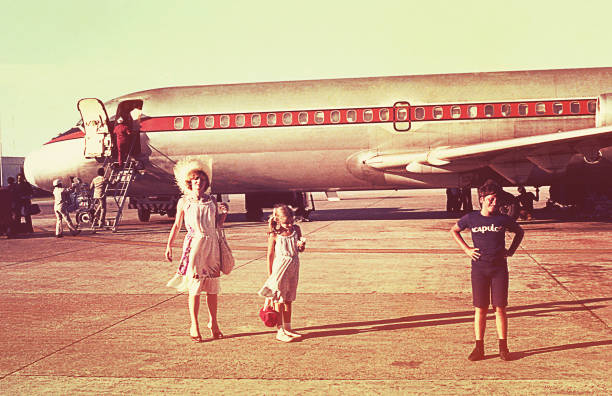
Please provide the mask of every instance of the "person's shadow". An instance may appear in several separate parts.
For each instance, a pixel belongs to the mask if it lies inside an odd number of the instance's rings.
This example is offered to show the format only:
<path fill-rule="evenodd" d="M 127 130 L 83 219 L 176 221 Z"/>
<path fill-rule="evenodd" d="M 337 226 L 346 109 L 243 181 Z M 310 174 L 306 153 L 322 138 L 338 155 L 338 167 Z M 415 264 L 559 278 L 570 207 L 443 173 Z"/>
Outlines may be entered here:
<path fill-rule="evenodd" d="M 302 341 L 315 338 L 345 336 L 382 331 L 392 331 L 413 328 L 439 326 L 462 323 L 471 323 L 473 319 L 473 310 L 436 314 L 426 314 L 368 321 L 334 323 L 300 328 L 295 330 L 303 334 Z M 571 301 L 562 301 L 525 305 L 508 308 L 508 317 L 530 317 L 548 316 L 564 312 L 590 311 L 607 307 L 607 305 L 601 304 L 586 307 L 586 304 L 606 302 L 612 300 L 610 297 L 603 297 Z M 533 355 L 571 349 L 607 345 L 612 344 L 612 340 L 604 340 L 538 348 L 523 351 L 511 352 L 511 360 L 516 360 Z M 224 337 L 229 338 L 249 336 L 264 334 L 271 331 L 235 334 Z M 486 355 L 485 360 L 500 356 L 498 354 Z M 487 317 L 488 321 L 494 319 L 493 310 Z"/>

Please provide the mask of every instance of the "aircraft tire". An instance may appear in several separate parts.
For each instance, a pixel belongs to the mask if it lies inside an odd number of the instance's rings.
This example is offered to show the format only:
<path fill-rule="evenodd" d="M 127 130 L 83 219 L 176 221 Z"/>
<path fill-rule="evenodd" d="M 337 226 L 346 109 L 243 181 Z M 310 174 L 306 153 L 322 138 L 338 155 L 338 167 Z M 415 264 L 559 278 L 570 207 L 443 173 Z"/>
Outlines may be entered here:
<path fill-rule="evenodd" d="M 175 218 L 176 216 L 176 208 L 172 209 L 169 209 L 167 212 L 167 216 L 170 218 Z"/>
<path fill-rule="evenodd" d="M 143 208 L 138 208 L 138 217 L 141 222 L 147 222 L 151 219 L 150 218 L 151 213 L 149 209 Z"/>

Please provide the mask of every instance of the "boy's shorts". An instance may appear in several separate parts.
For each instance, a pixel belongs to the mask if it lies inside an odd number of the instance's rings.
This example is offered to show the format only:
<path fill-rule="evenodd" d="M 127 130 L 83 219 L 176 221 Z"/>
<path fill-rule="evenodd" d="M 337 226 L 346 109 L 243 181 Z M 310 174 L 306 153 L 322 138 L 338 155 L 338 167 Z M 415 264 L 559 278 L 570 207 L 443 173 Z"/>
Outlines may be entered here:
<path fill-rule="evenodd" d="M 495 307 L 506 307 L 508 304 L 508 292 L 509 278 L 507 265 L 503 264 L 484 268 L 472 267 L 471 275 L 473 299 L 473 303 L 474 307 L 483 308 L 488 308 L 491 303 Z"/>

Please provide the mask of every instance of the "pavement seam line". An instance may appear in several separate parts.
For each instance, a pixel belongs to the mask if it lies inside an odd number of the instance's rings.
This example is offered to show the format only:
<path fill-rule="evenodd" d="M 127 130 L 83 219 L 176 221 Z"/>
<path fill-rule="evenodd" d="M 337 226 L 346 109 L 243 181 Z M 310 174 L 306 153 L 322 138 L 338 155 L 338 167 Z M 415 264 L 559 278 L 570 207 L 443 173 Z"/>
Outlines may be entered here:
<path fill-rule="evenodd" d="M 151 306 L 147 307 L 124 318 L 100 329 L 92 333 L 82 337 L 47 354 L 4 375 L 0 376 L 0 381 L 39 362 L 43 360 L 83 341 L 118 325 L 138 315 L 151 309 L 159 306 L 184 294 L 180 293 L 170 297 Z"/>
<path fill-rule="evenodd" d="M 608 324 L 600 317 L 587 306 L 583 303 L 579 301 L 581 300 L 566 286 L 558 279 L 546 268 L 525 249 L 526 248 L 521 247 L 522 250 L 524 250 L 526 255 L 542 270 L 551 278 L 565 291 L 572 297 L 577 304 L 579 304 L 587 311 L 598 321 L 603 324 L 608 331 L 612 330 Z"/>

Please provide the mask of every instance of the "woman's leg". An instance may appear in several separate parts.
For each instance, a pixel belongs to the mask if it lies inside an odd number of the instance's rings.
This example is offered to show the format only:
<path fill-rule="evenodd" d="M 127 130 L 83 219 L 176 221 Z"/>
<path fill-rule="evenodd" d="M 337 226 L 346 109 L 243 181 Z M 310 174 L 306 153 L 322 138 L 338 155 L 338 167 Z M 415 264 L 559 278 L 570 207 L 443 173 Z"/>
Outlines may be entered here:
<path fill-rule="evenodd" d="M 218 338 L 222 338 L 223 336 L 219 329 L 217 317 L 218 298 L 218 294 L 211 294 L 207 293 L 207 303 L 209 318 L 208 327 L 211 331 L 213 338 L 217 339 Z"/>
<path fill-rule="evenodd" d="M 283 319 L 283 327 L 287 330 L 291 330 L 291 324 L 292 306 L 291 302 L 286 302 L 282 305 L 284 305 L 284 310 L 282 315 Z"/>
<path fill-rule="evenodd" d="M 189 310 L 191 323 L 190 332 L 191 337 L 197 337 L 201 335 L 200 333 L 198 319 L 198 315 L 200 303 L 200 295 L 189 295 Z"/>

